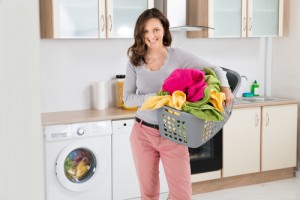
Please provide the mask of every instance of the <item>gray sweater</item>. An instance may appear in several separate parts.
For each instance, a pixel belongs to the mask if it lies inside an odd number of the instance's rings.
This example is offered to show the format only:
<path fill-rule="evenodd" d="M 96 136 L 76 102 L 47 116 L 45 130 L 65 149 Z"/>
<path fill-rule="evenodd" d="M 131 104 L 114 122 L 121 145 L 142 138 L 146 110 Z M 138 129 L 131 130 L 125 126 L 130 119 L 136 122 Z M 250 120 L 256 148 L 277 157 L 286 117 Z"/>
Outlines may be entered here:
<path fill-rule="evenodd" d="M 126 71 L 126 75 L 124 87 L 123 98 L 124 102 L 127 107 L 132 107 L 136 106 L 141 107 L 147 97 L 155 95 L 161 88 L 165 79 L 177 68 L 196 68 L 201 70 L 206 67 L 209 67 L 213 69 L 221 82 L 221 86 L 229 87 L 228 81 L 226 77 L 226 72 L 221 69 L 221 68 L 211 64 L 206 61 L 199 58 L 193 55 L 178 48 L 170 47 L 169 46 L 166 60 L 164 66 L 160 70 L 156 71 L 151 71 L 147 69 L 145 64 L 138 66 L 133 66 L 129 61 Z M 147 110 L 141 111 L 139 108 L 135 116 L 149 123 L 158 124 L 156 113 L 156 110 Z"/>

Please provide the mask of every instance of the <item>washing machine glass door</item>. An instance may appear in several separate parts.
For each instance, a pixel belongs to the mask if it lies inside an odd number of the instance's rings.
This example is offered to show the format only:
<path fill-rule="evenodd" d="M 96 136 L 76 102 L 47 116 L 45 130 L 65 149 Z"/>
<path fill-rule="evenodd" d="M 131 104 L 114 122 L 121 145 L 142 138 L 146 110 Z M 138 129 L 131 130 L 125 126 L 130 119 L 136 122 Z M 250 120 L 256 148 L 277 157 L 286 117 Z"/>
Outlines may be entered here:
<path fill-rule="evenodd" d="M 67 189 L 73 191 L 83 191 L 88 189 L 93 185 L 97 171 L 98 166 L 97 165 L 97 156 L 92 149 L 84 146 L 79 146 L 76 144 L 71 144 L 64 149 L 60 154 L 57 160 L 56 167 L 56 171 L 57 177 L 61 184 Z"/>

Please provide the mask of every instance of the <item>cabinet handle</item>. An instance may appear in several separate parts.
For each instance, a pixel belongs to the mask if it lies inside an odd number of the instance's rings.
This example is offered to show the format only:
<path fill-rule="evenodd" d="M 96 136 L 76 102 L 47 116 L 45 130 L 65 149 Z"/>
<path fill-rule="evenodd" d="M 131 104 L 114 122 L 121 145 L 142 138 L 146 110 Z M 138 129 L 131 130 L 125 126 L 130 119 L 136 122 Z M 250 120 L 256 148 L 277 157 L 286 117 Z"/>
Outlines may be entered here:
<path fill-rule="evenodd" d="M 259 114 L 255 113 L 255 127 L 259 126 L 258 125 L 259 120 L 258 115 Z"/>
<path fill-rule="evenodd" d="M 109 31 L 113 30 L 112 29 L 112 19 L 111 15 L 109 15 L 109 19 L 110 25 Z"/>
<path fill-rule="evenodd" d="M 266 113 L 266 126 L 268 126 L 270 119 L 269 120 L 269 115 L 270 114 Z"/>
<path fill-rule="evenodd" d="M 246 17 L 244 17 L 243 20 L 243 27 L 244 33 L 246 31 L 247 25 L 246 21 Z"/>
<path fill-rule="evenodd" d="M 101 32 L 104 32 L 105 26 L 104 15 L 102 13 L 101 18 L 102 24 L 102 28 Z"/>
<path fill-rule="evenodd" d="M 252 29 L 252 18 L 250 16 L 249 21 L 249 30 L 251 33 Z"/>

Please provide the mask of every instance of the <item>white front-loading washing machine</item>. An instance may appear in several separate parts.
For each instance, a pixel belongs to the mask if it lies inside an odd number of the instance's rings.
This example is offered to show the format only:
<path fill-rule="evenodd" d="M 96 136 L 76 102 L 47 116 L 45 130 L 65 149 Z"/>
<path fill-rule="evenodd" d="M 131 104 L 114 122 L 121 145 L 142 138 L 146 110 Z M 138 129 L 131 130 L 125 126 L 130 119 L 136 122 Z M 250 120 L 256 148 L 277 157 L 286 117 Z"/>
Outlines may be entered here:
<path fill-rule="evenodd" d="M 44 127 L 45 143 L 45 156 L 46 200 L 112 200 L 111 175 L 111 136 L 112 132 L 111 121 L 99 121 L 97 122 L 92 122 L 63 125 L 53 125 Z"/>

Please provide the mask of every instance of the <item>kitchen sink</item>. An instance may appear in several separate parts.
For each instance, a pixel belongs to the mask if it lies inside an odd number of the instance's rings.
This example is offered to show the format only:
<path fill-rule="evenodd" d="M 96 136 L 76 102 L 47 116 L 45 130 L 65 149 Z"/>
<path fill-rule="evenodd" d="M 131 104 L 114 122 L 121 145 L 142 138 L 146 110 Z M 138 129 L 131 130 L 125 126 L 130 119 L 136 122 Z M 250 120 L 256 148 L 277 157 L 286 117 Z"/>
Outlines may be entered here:
<path fill-rule="evenodd" d="M 260 96 L 256 96 L 258 97 L 245 97 L 235 98 L 234 101 L 235 104 L 253 103 L 258 102 L 263 102 L 278 101 L 282 101 L 287 99 L 274 97 Z"/>
<path fill-rule="evenodd" d="M 277 100 L 277 98 L 269 97 L 243 97 L 245 98 L 241 98 L 245 101 L 255 102 L 259 102 L 272 101 Z"/>
<path fill-rule="evenodd" d="M 251 102 L 243 100 L 242 98 L 235 98 L 233 104 L 242 104 L 251 103 Z"/>

